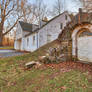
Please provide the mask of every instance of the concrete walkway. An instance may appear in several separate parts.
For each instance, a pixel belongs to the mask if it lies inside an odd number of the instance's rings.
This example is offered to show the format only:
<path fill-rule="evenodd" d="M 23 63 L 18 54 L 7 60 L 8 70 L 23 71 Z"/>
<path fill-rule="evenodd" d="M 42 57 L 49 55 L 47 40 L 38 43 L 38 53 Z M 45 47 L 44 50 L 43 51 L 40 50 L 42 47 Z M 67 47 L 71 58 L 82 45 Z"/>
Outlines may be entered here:
<path fill-rule="evenodd" d="M 25 53 L 23 52 L 18 52 L 14 50 L 0 50 L 0 58 L 5 57 L 9 57 L 22 55 Z"/>

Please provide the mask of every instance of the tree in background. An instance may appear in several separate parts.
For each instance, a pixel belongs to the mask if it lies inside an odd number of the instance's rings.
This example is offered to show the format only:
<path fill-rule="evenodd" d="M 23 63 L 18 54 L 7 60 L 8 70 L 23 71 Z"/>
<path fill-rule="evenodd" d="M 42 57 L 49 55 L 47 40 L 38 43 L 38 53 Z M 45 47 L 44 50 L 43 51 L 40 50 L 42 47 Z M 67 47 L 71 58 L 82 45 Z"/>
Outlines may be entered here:
<path fill-rule="evenodd" d="M 65 1 L 63 0 L 56 0 L 55 4 L 53 6 L 52 13 L 53 15 L 57 15 L 61 14 L 64 10 L 65 5 Z"/>
<path fill-rule="evenodd" d="M 82 4 L 84 10 L 88 12 L 92 12 L 92 0 L 80 0 L 80 1 Z"/>
<path fill-rule="evenodd" d="M 20 19 L 24 19 L 22 20 L 27 21 L 26 18 L 27 20 L 26 15 L 30 14 L 31 10 L 31 8 L 30 9 L 27 7 L 30 7 L 26 5 L 29 5 L 27 4 L 27 0 L 1 0 L 0 3 L 0 46 L 2 46 L 3 37 L 13 29 L 19 20 Z M 4 28 L 8 29 L 5 31 Z M 31 4 L 30 6 L 31 7 Z M 28 11 L 27 9 L 28 8 Z"/>
<path fill-rule="evenodd" d="M 21 3 L 21 7 L 23 15 L 22 20 L 25 22 L 29 23 L 33 23 L 35 20 L 35 15 L 33 14 L 34 12 L 34 8 L 33 10 L 34 4 L 32 4 L 29 2 L 27 1 L 29 0 L 22 0 Z"/>
<path fill-rule="evenodd" d="M 35 17 L 35 18 L 39 25 L 40 25 L 40 21 L 45 17 L 48 15 L 48 11 L 47 6 L 48 5 L 44 4 L 43 0 L 35 0 L 35 2 L 33 6 L 33 14 Z"/>

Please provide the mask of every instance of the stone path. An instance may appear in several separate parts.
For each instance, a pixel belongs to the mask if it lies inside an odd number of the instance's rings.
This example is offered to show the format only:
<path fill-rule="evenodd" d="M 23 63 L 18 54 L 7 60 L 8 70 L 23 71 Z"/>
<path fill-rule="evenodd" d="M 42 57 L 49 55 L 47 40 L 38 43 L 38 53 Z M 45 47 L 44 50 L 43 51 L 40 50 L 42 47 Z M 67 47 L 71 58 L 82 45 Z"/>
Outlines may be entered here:
<path fill-rule="evenodd" d="M 0 58 L 4 57 L 8 57 L 17 56 L 25 54 L 24 52 L 18 52 L 14 50 L 0 50 Z"/>

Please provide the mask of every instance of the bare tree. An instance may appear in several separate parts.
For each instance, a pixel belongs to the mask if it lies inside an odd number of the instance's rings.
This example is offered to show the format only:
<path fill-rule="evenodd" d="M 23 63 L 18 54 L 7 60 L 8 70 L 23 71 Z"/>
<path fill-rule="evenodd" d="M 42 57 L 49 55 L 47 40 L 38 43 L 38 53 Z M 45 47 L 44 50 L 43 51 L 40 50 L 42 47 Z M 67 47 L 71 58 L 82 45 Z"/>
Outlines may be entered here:
<path fill-rule="evenodd" d="M 35 16 L 38 23 L 40 26 L 40 20 L 42 20 L 45 16 L 46 18 L 47 13 L 48 15 L 48 10 L 46 5 L 44 4 L 43 0 L 35 0 L 35 4 L 33 6 L 33 15 Z"/>
<path fill-rule="evenodd" d="M 65 4 L 66 3 L 62 2 L 62 0 L 56 0 L 55 4 L 53 6 L 52 14 L 54 15 L 58 15 L 62 13 L 64 9 L 63 9 Z"/>
<path fill-rule="evenodd" d="M 26 20 L 26 17 L 25 17 L 27 13 L 26 8 L 28 7 L 25 7 L 27 1 L 25 0 L 1 0 L 0 3 L 0 46 L 2 46 L 3 37 L 13 29 L 17 23 L 19 19 L 24 18 L 22 19 Z M 4 29 L 6 26 L 7 30 L 5 32 Z"/>
<path fill-rule="evenodd" d="M 25 1 L 22 0 L 22 6 L 21 5 L 23 13 L 23 17 L 22 18 L 24 22 L 32 23 L 34 19 L 34 16 L 32 11 L 34 11 L 32 9 L 34 5 L 32 5 L 32 4 L 28 2 L 29 3 L 25 3 L 27 2 L 27 0 L 23 0 Z"/>

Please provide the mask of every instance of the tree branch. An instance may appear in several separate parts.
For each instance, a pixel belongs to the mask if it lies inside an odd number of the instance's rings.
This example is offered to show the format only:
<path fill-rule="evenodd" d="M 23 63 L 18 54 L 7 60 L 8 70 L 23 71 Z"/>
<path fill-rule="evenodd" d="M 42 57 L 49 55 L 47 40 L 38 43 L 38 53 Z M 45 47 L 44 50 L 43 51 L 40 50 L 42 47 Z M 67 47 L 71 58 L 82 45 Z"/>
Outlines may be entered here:
<path fill-rule="evenodd" d="M 5 16 L 5 17 L 9 15 L 11 11 L 13 11 L 15 4 L 13 4 L 12 8 L 9 10 Z"/>
<path fill-rule="evenodd" d="M 22 16 L 20 16 L 16 21 L 12 27 L 7 31 L 4 33 L 3 32 L 3 36 L 10 32 L 15 26 L 20 18 L 24 17 Z"/>

